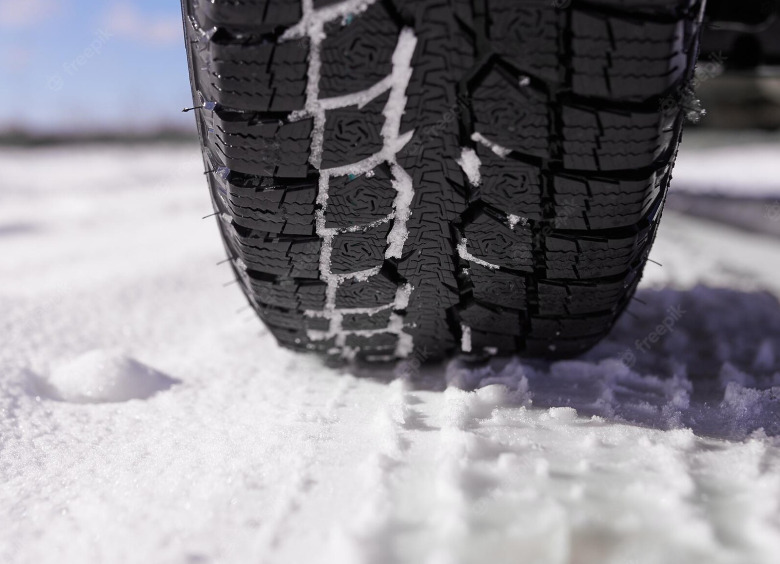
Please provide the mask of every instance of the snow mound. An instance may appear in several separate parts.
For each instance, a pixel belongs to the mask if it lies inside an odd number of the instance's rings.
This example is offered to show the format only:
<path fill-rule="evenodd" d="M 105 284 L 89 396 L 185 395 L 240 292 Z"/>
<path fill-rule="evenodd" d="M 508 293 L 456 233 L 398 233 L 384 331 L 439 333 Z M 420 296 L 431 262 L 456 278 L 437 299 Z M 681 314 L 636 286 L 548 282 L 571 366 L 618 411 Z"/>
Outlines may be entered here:
<path fill-rule="evenodd" d="M 96 349 L 88 352 L 54 366 L 44 384 L 53 398 L 72 403 L 107 403 L 128 401 L 134 399 L 146 399 L 159 392 L 170 388 L 176 381 L 146 365 L 116 350 L 106 349 Z"/>

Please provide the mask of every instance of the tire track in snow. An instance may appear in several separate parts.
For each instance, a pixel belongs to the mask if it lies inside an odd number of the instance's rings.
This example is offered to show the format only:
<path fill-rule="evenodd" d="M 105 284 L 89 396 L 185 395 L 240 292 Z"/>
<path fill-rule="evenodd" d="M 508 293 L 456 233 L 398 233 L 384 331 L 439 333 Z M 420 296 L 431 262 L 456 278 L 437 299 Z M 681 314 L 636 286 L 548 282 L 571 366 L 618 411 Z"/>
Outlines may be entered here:
<path fill-rule="evenodd" d="M 411 391 L 398 381 L 392 387 L 394 396 L 376 417 L 374 436 L 377 445 L 364 460 L 358 497 L 365 499 L 346 527 L 338 531 L 335 557 L 324 561 L 386 563 L 400 562 L 449 563 L 516 563 L 519 557 L 535 564 L 644 561 L 646 554 L 660 554 L 665 561 L 729 563 L 745 562 L 744 554 L 757 555 L 751 562 L 770 564 L 760 556 L 777 552 L 778 497 L 780 460 L 764 442 L 752 439 L 741 447 L 695 436 L 689 429 L 662 431 L 604 422 L 600 417 L 582 417 L 572 408 L 532 409 L 526 379 L 497 380 L 471 393 L 452 386 L 444 392 Z M 733 519 L 745 520 L 734 528 Z"/>
<path fill-rule="evenodd" d="M 569 562 L 567 515 L 561 504 L 549 499 L 537 499 L 526 489 L 517 487 L 512 478 L 516 473 L 507 471 L 515 460 L 507 445 L 480 431 L 500 408 L 517 406 L 528 403 L 523 380 L 513 390 L 501 385 L 490 385 L 471 393 L 451 386 L 444 393 L 444 400 L 440 414 L 441 425 L 438 440 L 438 453 L 435 459 L 437 470 L 433 486 L 435 493 L 427 534 L 433 538 L 425 562 L 438 563 L 460 562 L 469 563 L 516 563 L 520 554 L 525 562 Z M 535 473 L 542 473 L 548 464 L 543 457 L 536 459 Z"/>
<path fill-rule="evenodd" d="M 704 507 L 710 529 L 725 553 L 752 553 L 753 562 L 771 562 L 760 555 L 774 554 L 780 556 L 780 535 L 776 532 L 780 525 L 780 500 L 775 492 L 780 491 L 780 456 L 776 450 L 770 448 L 761 436 L 727 448 L 727 443 L 712 442 L 707 450 L 693 454 L 688 461 L 687 471 L 695 485 L 695 500 Z"/>
<path fill-rule="evenodd" d="M 476 433 L 482 421 L 489 418 L 497 406 L 523 403 L 523 389 L 511 391 L 501 386 L 491 386 L 473 394 L 451 387 L 443 393 L 424 391 L 410 392 L 407 384 L 397 380 L 391 386 L 393 393 L 385 408 L 378 413 L 374 421 L 377 448 L 364 459 L 361 469 L 361 494 L 365 500 L 348 525 L 335 531 L 332 561 L 356 563 L 429 562 L 516 562 L 517 552 L 511 552 L 511 557 L 502 559 L 514 522 L 508 518 L 517 502 L 505 493 L 494 499 L 493 492 L 502 489 L 501 478 L 492 471 L 496 457 L 502 452 L 502 446 Z M 566 530 L 559 526 L 562 510 L 556 505 L 546 519 L 546 527 L 561 531 Z M 528 553 L 527 533 L 518 536 L 519 546 Z M 549 549 L 543 548 L 541 561 L 549 561 Z M 502 540 L 497 553 L 493 542 Z M 492 527 L 490 534 L 483 534 L 486 526 Z"/>
<path fill-rule="evenodd" d="M 303 427 L 297 435 L 290 433 L 291 437 L 295 436 L 298 440 L 289 445 L 288 451 L 294 458 L 294 467 L 290 470 L 283 484 L 277 484 L 278 489 L 283 492 L 265 520 L 266 524 L 262 531 L 254 554 L 262 555 L 262 562 L 274 561 L 276 555 L 296 514 L 304 503 L 310 490 L 316 482 L 315 466 L 322 447 L 327 444 L 331 429 L 339 420 L 337 413 L 340 408 L 344 406 L 344 398 L 357 384 L 352 376 L 344 375 L 339 381 L 332 393 L 319 409 L 310 410 L 309 397 L 317 398 L 322 396 L 322 382 L 314 378 L 309 378 L 305 387 L 300 390 L 297 398 L 291 399 L 290 405 L 304 406 L 290 415 L 290 426 L 295 427 Z"/>
<path fill-rule="evenodd" d="M 430 429 L 425 422 L 423 414 L 413 406 L 419 401 L 404 380 L 397 379 L 388 385 L 389 396 L 372 421 L 375 449 L 369 453 L 362 462 L 359 471 L 362 503 L 350 522 L 335 529 L 332 535 L 332 558 L 327 560 L 343 564 L 354 563 L 378 564 L 405 561 L 398 552 L 399 537 L 408 526 L 398 509 L 397 484 L 408 471 L 410 448 L 418 442 L 417 437 Z"/>

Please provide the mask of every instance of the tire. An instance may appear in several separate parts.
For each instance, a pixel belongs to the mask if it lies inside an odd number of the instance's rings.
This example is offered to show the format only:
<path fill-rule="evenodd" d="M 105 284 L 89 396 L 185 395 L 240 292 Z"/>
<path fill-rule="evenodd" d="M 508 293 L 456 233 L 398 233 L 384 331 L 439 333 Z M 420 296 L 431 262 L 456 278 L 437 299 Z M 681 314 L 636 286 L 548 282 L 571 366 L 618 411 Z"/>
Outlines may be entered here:
<path fill-rule="evenodd" d="M 455 352 L 566 357 L 586 351 L 606 335 L 635 292 L 656 231 L 684 121 L 682 108 L 697 52 L 703 0 L 527 0 L 242 0 L 184 0 L 185 25 L 197 119 L 217 221 L 235 274 L 252 307 L 283 346 L 335 357 L 383 361 L 415 355 L 420 361 L 440 358 Z"/>

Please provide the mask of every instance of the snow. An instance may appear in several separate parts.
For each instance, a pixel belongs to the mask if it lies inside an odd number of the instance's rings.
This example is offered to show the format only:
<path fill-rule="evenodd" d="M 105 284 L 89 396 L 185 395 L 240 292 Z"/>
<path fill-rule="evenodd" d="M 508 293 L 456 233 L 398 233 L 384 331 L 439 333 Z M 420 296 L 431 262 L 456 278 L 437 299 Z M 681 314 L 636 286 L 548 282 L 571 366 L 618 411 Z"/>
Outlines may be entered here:
<path fill-rule="evenodd" d="M 463 260 L 475 263 L 490 269 L 495 270 L 499 268 L 499 266 L 488 262 L 475 256 L 468 251 L 468 239 L 463 237 L 457 246 L 458 255 Z"/>
<path fill-rule="evenodd" d="M 692 193 L 727 195 L 756 198 L 780 198 L 780 158 L 778 158 L 778 137 L 776 133 L 743 132 L 735 131 L 724 134 L 715 134 L 706 131 L 686 133 L 673 172 L 673 190 Z"/>
<path fill-rule="evenodd" d="M 464 324 L 461 324 L 461 351 L 467 353 L 472 352 L 471 333 L 471 328 Z"/>
<path fill-rule="evenodd" d="M 511 153 L 511 149 L 503 147 L 496 143 L 489 140 L 480 133 L 476 132 L 471 135 L 472 140 L 481 144 L 493 151 L 497 156 L 504 158 Z"/>
<path fill-rule="evenodd" d="M 0 341 L 0 561 L 6 563 L 116 562 L 518 562 L 549 563 L 775 563 L 780 547 L 780 247 L 773 238 L 666 211 L 651 258 L 636 301 L 605 341 L 579 359 L 553 362 L 495 358 L 479 365 L 461 358 L 433 367 L 410 363 L 397 379 L 391 369 L 329 368 L 315 358 L 280 349 L 250 311 L 235 312 L 247 303 L 235 286 L 223 287 L 233 276 L 219 240 L 206 189 L 198 147 L 157 145 L 145 147 L 69 147 L 3 151 L 0 199 Z M 675 306 L 681 313 L 665 334 L 649 339 Z M 395 304 L 408 300 L 411 288 L 401 287 Z"/>
<path fill-rule="evenodd" d="M 117 350 L 96 349 L 59 363 L 52 368 L 48 377 L 40 381 L 42 395 L 48 394 L 50 398 L 75 403 L 100 403 L 128 401 L 134 399 L 146 399 L 158 392 L 170 388 L 174 381 L 162 374 Z"/>
<path fill-rule="evenodd" d="M 508 214 L 507 217 L 507 224 L 512 231 L 516 226 L 519 223 L 524 226 L 527 224 L 528 220 L 527 218 L 518 215 Z"/>
<path fill-rule="evenodd" d="M 481 180 L 480 170 L 481 162 L 474 149 L 467 147 L 462 148 L 460 157 L 456 160 L 457 164 L 461 167 L 472 186 L 477 186 L 480 184 Z"/>

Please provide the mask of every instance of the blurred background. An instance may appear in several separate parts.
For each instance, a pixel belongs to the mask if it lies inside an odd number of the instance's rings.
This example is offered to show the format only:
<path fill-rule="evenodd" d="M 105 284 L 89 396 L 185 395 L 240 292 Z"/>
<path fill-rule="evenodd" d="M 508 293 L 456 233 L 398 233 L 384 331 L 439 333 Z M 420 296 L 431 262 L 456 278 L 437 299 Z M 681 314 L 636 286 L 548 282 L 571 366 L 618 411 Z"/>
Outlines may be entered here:
<path fill-rule="evenodd" d="M 190 96 L 178 0 L 135 0 L 0 0 L 0 68 L 4 78 L 0 84 L 0 137 L 5 143 L 38 142 L 100 136 L 125 138 L 138 137 L 192 138 L 195 133 L 193 117 L 179 113 L 182 106 L 189 104 Z M 780 79 L 773 65 L 780 65 L 780 27 L 773 17 L 756 25 L 711 23 L 705 33 L 695 87 L 707 116 L 689 130 L 708 128 L 775 130 L 780 126 Z"/>
<path fill-rule="evenodd" d="M 194 119 L 179 112 L 190 98 L 179 3 L 174 0 L 119 0 L 115 1 L 77 0 L 0 0 L 0 69 L 4 78 L 0 83 L 0 137 L 11 143 L 32 139 L 80 137 L 100 135 L 122 137 L 159 135 L 191 138 L 194 134 Z"/>

